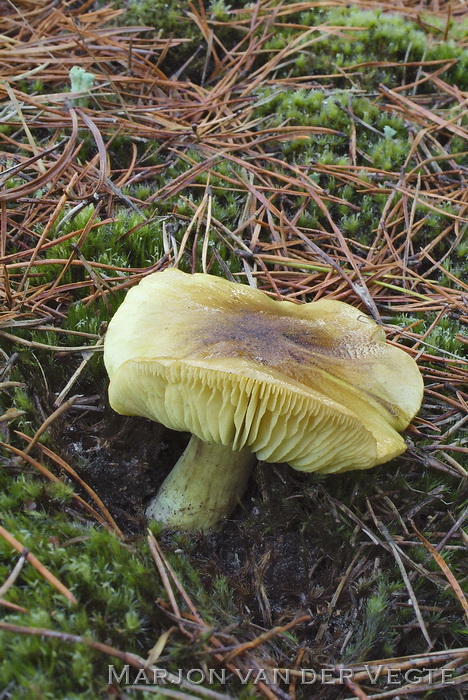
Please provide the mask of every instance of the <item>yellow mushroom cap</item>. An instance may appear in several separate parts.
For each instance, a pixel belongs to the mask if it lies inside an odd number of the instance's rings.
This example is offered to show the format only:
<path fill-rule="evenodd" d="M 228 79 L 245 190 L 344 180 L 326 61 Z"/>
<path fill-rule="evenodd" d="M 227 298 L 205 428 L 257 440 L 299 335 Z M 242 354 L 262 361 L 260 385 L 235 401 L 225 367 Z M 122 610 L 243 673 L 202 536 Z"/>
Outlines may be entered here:
<path fill-rule="evenodd" d="M 247 447 L 263 461 L 286 462 L 295 469 L 325 473 L 368 468 L 386 462 L 406 450 L 400 431 L 405 428 L 420 408 L 424 386 L 416 363 L 402 350 L 386 343 L 384 331 L 366 315 L 348 304 L 327 299 L 301 305 L 273 300 L 259 290 L 204 274 L 190 275 L 172 268 L 147 276 L 130 291 L 108 326 L 103 355 L 110 379 L 109 396 L 111 406 L 120 414 L 145 416 L 175 430 L 188 431 L 207 442 L 216 442 L 236 450 Z"/>

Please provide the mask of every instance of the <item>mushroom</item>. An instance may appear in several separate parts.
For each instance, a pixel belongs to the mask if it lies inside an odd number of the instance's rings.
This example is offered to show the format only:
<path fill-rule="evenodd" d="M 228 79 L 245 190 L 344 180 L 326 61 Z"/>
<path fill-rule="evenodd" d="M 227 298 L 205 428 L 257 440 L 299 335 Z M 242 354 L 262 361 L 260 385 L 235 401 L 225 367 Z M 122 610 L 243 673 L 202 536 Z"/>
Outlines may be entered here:
<path fill-rule="evenodd" d="M 179 529 L 208 530 L 230 514 L 242 495 L 256 458 L 269 462 L 286 462 L 296 470 L 332 473 L 371 468 L 402 454 L 407 447 L 399 432 L 405 428 L 420 408 L 423 389 L 422 378 L 414 360 L 404 351 L 387 343 L 383 329 L 359 310 L 343 302 L 328 299 L 302 304 L 273 300 L 261 291 L 206 274 L 189 274 L 170 268 L 149 275 L 130 291 L 108 326 L 103 355 L 110 379 L 109 398 L 112 408 L 121 414 L 143 416 L 175 430 L 193 433 L 187 448 L 147 509 L 147 516 Z"/>

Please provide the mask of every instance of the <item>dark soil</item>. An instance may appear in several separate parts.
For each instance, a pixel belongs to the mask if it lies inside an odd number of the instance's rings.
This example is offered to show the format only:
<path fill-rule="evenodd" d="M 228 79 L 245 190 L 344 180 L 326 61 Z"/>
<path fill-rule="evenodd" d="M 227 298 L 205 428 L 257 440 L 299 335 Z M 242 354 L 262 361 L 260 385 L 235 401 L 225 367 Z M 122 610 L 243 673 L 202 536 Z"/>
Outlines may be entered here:
<path fill-rule="evenodd" d="M 61 437 L 61 442 L 67 444 L 68 457 L 81 476 L 99 495 L 122 530 L 127 535 L 138 534 L 146 530 L 145 504 L 155 493 L 186 447 L 190 435 L 167 430 L 160 424 L 141 418 L 121 416 L 109 413 L 95 422 L 82 421 L 66 426 Z"/>

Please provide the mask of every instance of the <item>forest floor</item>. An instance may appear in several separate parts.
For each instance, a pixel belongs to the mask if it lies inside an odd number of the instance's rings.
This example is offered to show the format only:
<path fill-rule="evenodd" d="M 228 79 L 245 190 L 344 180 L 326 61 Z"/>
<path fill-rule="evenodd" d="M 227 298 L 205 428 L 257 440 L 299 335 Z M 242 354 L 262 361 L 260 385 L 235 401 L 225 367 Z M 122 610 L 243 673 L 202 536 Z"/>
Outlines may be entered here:
<path fill-rule="evenodd" d="M 466 535 L 462 528 L 467 511 L 467 284 L 467 170 L 468 10 L 465 0 L 309 1 L 210 2 L 0 0 L 0 699 L 179 698 L 267 698 L 271 700 L 422 697 L 457 699 L 466 698 L 467 664 Z M 107 324 L 128 290 L 145 276 L 168 266 L 217 275 L 259 288 L 274 299 L 304 302 L 326 297 L 346 301 L 381 322 L 388 339 L 415 358 L 426 383 L 422 409 L 403 435 L 409 449 L 399 458 L 372 470 L 328 476 L 300 473 L 285 465 L 258 464 L 241 505 L 219 531 L 206 534 L 171 533 L 145 521 L 145 506 L 186 446 L 188 436 L 143 419 L 118 416 L 109 408 L 102 350 Z"/>

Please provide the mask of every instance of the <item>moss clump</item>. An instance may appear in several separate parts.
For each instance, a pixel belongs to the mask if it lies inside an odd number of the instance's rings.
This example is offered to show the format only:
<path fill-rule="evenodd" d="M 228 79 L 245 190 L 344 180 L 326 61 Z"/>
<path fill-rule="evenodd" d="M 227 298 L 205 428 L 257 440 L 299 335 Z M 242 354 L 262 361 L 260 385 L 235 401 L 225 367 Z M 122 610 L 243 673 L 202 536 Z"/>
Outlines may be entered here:
<path fill-rule="evenodd" d="M 156 609 L 154 600 L 167 597 L 145 542 L 125 545 L 114 535 L 87 522 L 80 512 L 72 521 L 67 511 L 77 506 L 72 497 L 72 485 L 39 481 L 35 476 L 25 473 L 14 476 L 3 469 L 0 473 L 0 508 L 3 526 L 34 554 L 71 591 L 78 601 L 76 605 L 70 604 L 30 564 L 26 563 L 16 584 L 8 590 L 8 602 L 27 608 L 27 612 L 16 613 L 3 608 L 3 619 L 13 624 L 50 629 L 67 634 L 83 636 L 145 657 L 165 627 L 166 620 Z M 108 681 L 108 664 L 120 663 L 85 645 L 66 644 L 62 640 L 0 632 L 0 687 L 7 688 L 12 698 L 26 697 L 22 691 L 26 686 L 35 697 L 53 700 L 58 697 L 90 698 L 99 696 Z M 200 575 L 189 562 L 190 543 L 184 542 L 185 553 L 171 554 L 170 562 L 191 597 L 213 624 L 232 624 L 234 611 L 225 580 L 218 576 L 211 584 L 219 597 L 208 594 Z M 0 537 L 0 580 L 5 580 L 19 556 L 4 539 Z M 184 644 L 177 639 L 166 648 L 166 668 L 176 670 L 185 666 Z"/>
<path fill-rule="evenodd" d="M 438 320 L 436 327 L 426 337 L 423 342 L 424 352 L 428 355 L 436 356 L 439 350 L 442 354 L 447 353 L 462 358 L 465 356 L 466 350 L 465 343 L 458 339 L 462 337 L 464 332 L 464 326 L 456 319 L 444 316 Z M 410 315 L 404 314 L 398 314 L 393 317 L 391 323 L 397 326 L 404 327 L 412 326 L 416 331 L 424 335 L 436 319 L 436 314 L 432 313 L 418 312 Z M 411 342 L 403 336 L 400 342 L 407 345 Z M 417 322 L 417 326 L 413 326 Z"/>
<path fill-rule="evenodd" d="M 125 10 L 122 20 L 129 25 L 153 27 L 163 36 L 170 36 L 188 38 L 193 38 L 196 32 L 196 28 L 186 15 L 188 4 L 173 2 L 165 0 L 127 0 L 123 2 L 119 0 L 115 5 L 117 9 L 121 8 Z"/>
<path fill-rule="evenodd" d="M 444 74 L 444 80 L 466 86 L 467 74 L 467 57 L 461 45 L 450 38 L 444 41 L 444 33 L 433 35 L 402 15 L 387 13 L 379 9 L 367 10 L 344 6 L 330 8 L 318 7 L 286 18 L 284 22 L 296 22 L 308 27 L 323 27 L 316 32 L 321 38 L 316 44 L 299 51 L 294 63 L 287 66 L 293 75 L 310 75 L 337 74 L 337 67 L 342 69 L 357 66 L 350 74 L 350 78 L 335 78 L 337 87 L 354 87 L 370 92 L 376 90 L 381 82 L 388 87 L 400 85 L 403 78 L 409 83 L 417 68 L 374 66 L 359 67 L 359 65 L 380 60 L 384 62 L 396 62 L 443 59 L 456 59 L 457 63 Z M 294 33 L 292 29 L 286 28 L 275 33 L 264 47 L 271 51 L 278 51 L 286 47 Z M 328 32 L 326 26 L 343 27 L 341 31 Z M 454 38 L 461 30 L 452 28 Z M 422 92 L 429 89 L 421 85 Z"/>
<path fill-rule="evenodd" d="M 137 653 L 150 642 L 147 629 L 152 612 L 152 602 L 160 584 L 156 574 L 152 574 L 147 553 L 139 553 L 123 546 L 114 535 L 87 524 L 72 521 L 62 506 L 72 504 L 72 489 L 70 484 L 41 483 L 32 475 L 20 474 L 16 477 L 3 470 L 0 474 L 0 505 L 3 526 L 35 554 L 74 594 L 79 601 L 77 606 L 70 605 L 31 565 L 26 564 L 17 583 L 8 592 L 8 601 L 29 609 L 27 613 L 7 613 L 3 618 L 15 624 L 43 627 L 78 635 L 90 635 L 95 639 L 133 649 Z M 9 660 L 0 664 L 0 686 L 9 689 L 13 697 L 22 697 L 20 688 L 37 688 L 37 697 L 52 698 L 86 691 L 97 697 L 99 690 L 106 681 L 102 656 L 88 648 L 68 646 L 59 641 L 0 632 L 0 658 Z M 7 577 L 17 556 L 4 540 L 0 538 L 0 580 Z M 81 672 L 65 672 L 69 666 Z"/>
<path fill-rule="evenodd" d="M 383 576 L 379 576 L 376 589 L 373 584 L 374 592 L 367 600 L 361 617 L 361 621 L 345 652 L 344 660 L 365 660 L 370 654 L 373 658 L 380 657 L 392 657 L 394 650 L 392 639 L 395 635 L 389 622 L 390 618 L 388 611 L 391 600 L 391 592 L 398 587 Z"/>

